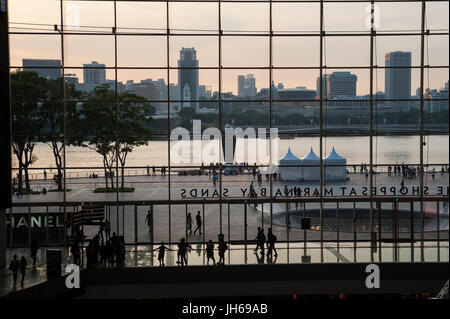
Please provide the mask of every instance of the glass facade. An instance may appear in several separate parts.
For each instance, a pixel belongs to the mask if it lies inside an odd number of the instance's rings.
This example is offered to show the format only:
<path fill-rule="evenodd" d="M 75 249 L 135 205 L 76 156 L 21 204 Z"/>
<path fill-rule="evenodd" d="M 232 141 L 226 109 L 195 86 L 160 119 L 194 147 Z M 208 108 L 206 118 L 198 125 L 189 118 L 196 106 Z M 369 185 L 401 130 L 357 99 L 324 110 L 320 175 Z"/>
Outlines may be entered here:
<path fill-rule="evenodd" d="M 174 243 L 185 237 L 191 244 L 202 245 L 222 232 L 236 250 L 255 244 L 258 227 L 274 230 L 286 262 L 300 262 L 304 243 L 315 250 L 311 262 L 376 260 L 381 261 L 448 260 L 449 125 L 448 120 L 449 30 L 448 1 L 237 1 L 88 1 L 8 0 L 10 48 L 13 206 L 7 218 L 7 244 L 12 247 L 30 244 L 34 239 L 43 244 L 69 244 L 73 236 L 73 215 L 100 205 L 114 232 L 124 237 L 126 244 Z M 195 231 L 197 214 L 202 217 L 201 234 L 191 234 L 186 224 L 190 213 Z M 98 223 L 82 222 L 83 233 L 89 238 L 98 232 Z M 234 130 L 233 152 L 227 152 L 226 132 Z M 231 263 L 247 263 L 247 249 L 236 255 Z"/>

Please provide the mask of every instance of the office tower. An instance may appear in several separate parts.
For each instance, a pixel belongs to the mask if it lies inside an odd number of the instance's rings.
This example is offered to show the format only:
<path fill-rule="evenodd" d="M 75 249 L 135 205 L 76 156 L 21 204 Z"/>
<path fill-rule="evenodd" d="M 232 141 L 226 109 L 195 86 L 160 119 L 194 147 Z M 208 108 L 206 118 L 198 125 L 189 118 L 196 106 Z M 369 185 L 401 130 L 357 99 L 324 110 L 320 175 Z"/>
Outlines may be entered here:
<path fill-rule="evenodd" d="M 100 64 L 96 61 L 92 61 L 92 63 L 90 64 L 83 64 L 84 69 L 83 72 L 84 84 L 96 85 L 100 85 L 106 83 L 106 68 L 105 64 Z"/>
<path fill-rule="evenodd" d="M 195 48 L 185 48 L 183 47 L 180 51 L 180 58 L 178 61 L 178 67 L 180 68 L 178 71 L 178 83 L 180 95 L 183 101 L 181 107 L 192 107 L 196 108 L 198 105 L 198 103 L 189 101 L 194 100 L 198 100 L 198 88 L 199 84 L 198 65 L 198 61 L 196 56 L 196 52 Z M 188 69 L 182 69 L 183 67 Z"/>
<path fill-rule="evenodd" d="M 327 99 L 327 86 L 328 86 L 327 82 L 329 74 L 323 74 L 322 77 L 322 97 L 323 99 Z M 318 77 L 316 81 L 316 92 L 317 96 L 320 96 L 320 77 Z"/>
<path fill-rule="evenodd" d="M 38 73 L 40 77 L 48 79 L 56 79 L 61 77 L 61 60 L 41 59 L 22 59 L 23 71 L 34 71 Z"/>
<path fill-rule="evenodd" d="M 357 76 L 348 72 L 334 72 L 327 77 L 327 94 L 328 98 L 332 98 L 340 96 L 347 96 L 352 97 L 356 96 L 356 88 Z"/>
<path fill-rule="evenodd" d="M 242 75 L 238 75 L 238 96 L 241 97 L 249 97 L 251 98 L 256 97 L 257 93 L 257 89 L 255 84 L 256 82 L 255 78 L 253 74 L 247 74 L 246 76 Z"/>
<path fill-rule="evenodd" d="M 385 93 L 386 99 L 411 99 L 411 52 L 394 51 L 396 52 L 390 52 L 385 55 Z M 389 101 L 388 103 L 397 109 L 404 110 L 409 110 L 409 101 Z"/>
<path fill-rule="evenodd" d="M 238 97 L 244 97 L 245 95 L 244 91 L 245 87 L 245 76 L 243 75 L 239 75 L 238 78 Z"/>

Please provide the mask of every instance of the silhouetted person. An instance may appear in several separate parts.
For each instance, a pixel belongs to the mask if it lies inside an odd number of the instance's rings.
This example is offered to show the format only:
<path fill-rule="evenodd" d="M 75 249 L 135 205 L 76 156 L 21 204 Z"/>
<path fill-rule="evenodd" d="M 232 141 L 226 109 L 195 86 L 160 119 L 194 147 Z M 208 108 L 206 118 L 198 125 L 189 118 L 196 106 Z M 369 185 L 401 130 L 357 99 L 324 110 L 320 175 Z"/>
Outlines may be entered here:
<path fill-rule="evenodd" d="M 225 253 L 228 248 L 228 245 L 225 243 L 224 236 L 221 232 L 218 236 L 218 247 L 219 259 L 218 264 L 224 265 L 225 263 Z"/>
<path fill-rule="evenodd" d="M 17 255 L 14 255 L 13 258 L 13 260 L 11 261 L 8 269 L 12 272 L 13 276 L 14 287 L 17 283 L 17 279 L 18 273 L 20 269 L 20 264 L 18 260 L 17 259 Z"/>
<path fill-rule="evenodd" d="M 104 228 L 106 240 L 109 240 L 110 238 L 111 227 L 110 223 L 108 219 L 105 219 L 104 224 Z"/>
<path fill-rule="evenodd" d="M 77 265 L 80 265 L 80 251 L 78 241 L 74 241 L 70 249 L 70 251 L 73 257 L 73 263 Z"/>
<path fill-rule="evenodd" d="M 258 227 L 257 230 L 257 235 L 255 239 L 257 243 L 255 248 L 254 250 L 255 252 L 259 249 L 257 248 L 261 248 L 260 245 L 261 242 L 260 237 L 261 231 L 261 227 Z"/>
<path fill-rule="evenodd" d="M 267 235 L 267 239 L 268 255 L 271 256 L 272 256 L 272 252 L 274 252 L 275 259 L 277 256 L 277 251 L 275 247 L 275 244 L 277 240 L 277 238 L 273 233 L 271 228 L 269 228 L 268 231 Z"/>
<path fill-rule="evenodd" d="M 263 230 L 262 227 L 257 240 L 259 241 L 259 246 L 261 250 L 261 254 L 264 255 L 265 253 L 265 246 L 264 246 L 266 241 L 266 237 L 264 233 L 264 228 Z"/>
<path fill-rule="evenodd" d="M 193 222 L 192 217 L 190 211 L 187 215 L 186 220 L 186 234 L 189 230 L 189 234 L 192 234 L 192 224 Z"/>
<path fill-rule="evenodd" d="M 30 255 L 31 255 L 33 267 L 37 266 L 36 265 L 37 254 L 39 247 L 35 239 L 33 239 L 31 243 L 31 250 Z"/>
<path fill-rule="evenodd" d="M 22 276 L 21 279 L 21 284 L 23 287 L 24 281 L 26 270 L 27 262 L 25 257 L 23 256 L 22 255 L 20 262 L 20 272 Z"/>
<path fill-rule="evenodd" d="M 209 260 L 212 259 L 214 265 L 216 264 L 214 256 L 214 245 L 212 241 L 213 240 L 209 240 L 206 246 L 207 262 L 208 266 L 209 264 Z"/>
<path fill-rule="evenodd" d="M 104 235 L 103 235 L 105 227 L 104 226 L 104 222 L 102 221 L 100 221 L 99 229 L 98 234 L 99 235 L 101 239 L 101 243 L 104 243 Z"/>
<path fill-rule="evenodd" d="M 200 211 L 198 211 L 196 217 L 196 223 L 197 225 L 194 231 L 194 235 L 196 234 L 197 230 L 199 231 L 199 235 L 201 235 L 202 234 L 201 229 L 202 225 L 202 221 L 200 213 Z"/>
<path fill-rule="evenodd" d="M 151 209 L 149 209 L 145 221 L 146 222 L 148 226 L 149 232 L 152 232 L 153 218 L 153 213 Z"/>
<path fill-rule="evenodd" d="M 184 238 L 183 237 L 180 241 L 180 242 L 178 245 L 177 259 L 177 264 L 182 265 L 180 266 L 186 265 L 187 267 L 188 263 L 186 255 L 187 251 L 188 248 L 192 249 L 192 247 L 187 243 L 186 242 Z"/>
<path fill-rule="evenodd" d="M 113 263 L 117 261 L 118 262 L 119 262 L 120 256 L 120 246 L 119 239 L 115 232 L 113 232 L 113 234 L 111 238 L 111 245 L 112 257 L 112 261 Z"/>
<path fill-rule="evenodd" d="M 44 181 L 48 180 L 47 179 L 47 173 L 45 169 L 43 173 L 44 177 Z"/>
<path fill-rule="evenodd" d="M 158 248 L 154 249 L 154 251 L 158 250 L 158 257 L 159 265 L 161 266 L 165 266 L 164 260 L 165 256 L 165 251 L 168 250 L 172 250 L 164 245 L 164 242 L 161 242 L 161 244 Z"/>

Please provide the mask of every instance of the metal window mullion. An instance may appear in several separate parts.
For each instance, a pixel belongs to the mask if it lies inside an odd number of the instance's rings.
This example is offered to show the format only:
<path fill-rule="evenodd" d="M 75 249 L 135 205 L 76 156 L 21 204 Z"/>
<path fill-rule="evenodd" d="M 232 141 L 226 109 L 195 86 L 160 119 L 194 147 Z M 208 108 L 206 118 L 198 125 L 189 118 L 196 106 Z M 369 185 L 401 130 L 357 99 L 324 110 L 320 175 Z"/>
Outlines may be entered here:
<path fill-rule="evenodd" d="M 168 161 L 167 165 L 168 169 L 168 203 L 169 201 L 168 208 L 168 226 L 169 246 L 171 243 L 171 203 L 170 205 L 171 199 L 171 181 L 170 177 L 171 173 L 170 165 L 171 163 L 170 148 L 170 138 L 169 134 L 171 130 L 170 107 L 170 67 L 169 69 L 170 63 L 170 18 L 169 1 L 166 1 L 166 53 L 167 75 L 167 102 L 168 100 L 167 106 L 168 122 L 167 126 L 168 146 Z"/>
<path fill-rule="evenodd" d="M 68 222 L 67 221 L 67 216 L 66 203 L 67 199 L 66 194 L 66 120 L 65 122 L 66 116 L 66 96 L 64 71 L 65 69 L 64 41 L 64 9 L 63 0 L 60 0 L 60 18 L 61 28 L 60 32 L 61 38 L 61 70 L 62 74 L 61 81 L 63 116 L 63 173 L 64 176 L 63 181 L 63 201 L 64 223 Z M 67 246 L 67 230 L 65 227 L 64 232 L 64 246 Z"/>
<path fill-rule="evenodd" d="M 425 42 L 424 38 L 425 30 L 425 24 L 426 4 L 425 0 L 422 0 L 421 13 L 421 53 L 420 57 L 421 61 L 420 70 L 420 109 L 419 113 L 420 129 L 420 186 L 420 211 L 421 227 L 420 231 L 421 251 L 421 261 L 424 261 L 424 221 L 423 192 L 423 176 L 424 178 L 423 169 L 423 120 L 424 98 L 424 58 Z"/>
<path fill-rule="evenodd" d="M 218 39 L 218 74 L 218 103 L 219 129 L 221 133 L 222 137 L 222 144 L 219 148 L 219 159 L 220 163 L 223 156 L 225 162 L 225 154 L 226 144 L 225 146 L 226 139 L 224 133 L 222 113 L 222 50 L 222 32 L 221 9 L 221 1 L 219 0 L 217 4 L 218 6 Z M 223 188 L 222 181 L 223 176 L 222 173 L 222 164 L 219 171 L 219 203 L 220 225 L 220 233 L 222 233 L 222 192 Z M 234 155 L 235 145 L 232 145 L 233 157 L 234 162 Z"/>
<path fill-rule="evenodd" d="M 319 144 L 320 152 L 319 150 L 320 164 L 320 244 L 321 262 L 323 262 L 323 200 L 323 161 L 322 157 L 323 149 L 323 140 L 322 142 L 323 134 L 323 68 L 324 70 L 323 61 L 323 55 L 324 27 L 324 10 L 323 6 L 324 0 L 320 0 L 320 63 L 319 68 L 320 76 L 320 94 L 319 105 L 320 111 L 319 117 L 320 135 Z"/>
<path fill-rule="evenodd" d="M 372 0 L 371 3 L 371 14 L 370 37 L 370 81 L 369 104 L 369 129 L 370 133 L 369 137 L 370 141 L 369 146 L 370 150 L 369 151 L 369 178 L 370 178 L 369 182 L 370 192 L 369 190 L 370 198 L 370 225 L 371 239 L 373 234 L 374 219 L 373 214 L 373 195 L 372 191 L 373 187 L 373 128 L 373 70 L 374 40 L 374 36 L 375 32 L 374 27 L 374 1 Z M 375 261 L 374 260 L 373 248 L 371 247 L 371 255 L 370 253 L 371 262 Z M 374 244 L 371 242 L 371 246 Z"/>
<path fill-rule="evenodd" d="M 117 36 L 116 32 L 117 28 L 117 15 L 116 0 L 114 0 L 113 4 L 114 24 L 113 30 L 114 38 L 114 73 L 115 77 L 114 86 L 114 95 L 115 129 L 115 144 L 116 142 L 115 149 L 115 166 L 116 194 L 116 208 L 117 224 L 116 229 L 117 227 L 117 233 L 120 234 L 119 230 L 120 230 L 119 225 L 120 221 L 119 208 L 119 196 L 118 173 L 119 170 L 118 165 L 118 155 L 119 151 L 118 130 L 118 88 L 117 84 L 118 72 L 117 66 L 118 66 L 117 60 L 118 54 L 117 55 L 118 50 L 117 45 Z"/>

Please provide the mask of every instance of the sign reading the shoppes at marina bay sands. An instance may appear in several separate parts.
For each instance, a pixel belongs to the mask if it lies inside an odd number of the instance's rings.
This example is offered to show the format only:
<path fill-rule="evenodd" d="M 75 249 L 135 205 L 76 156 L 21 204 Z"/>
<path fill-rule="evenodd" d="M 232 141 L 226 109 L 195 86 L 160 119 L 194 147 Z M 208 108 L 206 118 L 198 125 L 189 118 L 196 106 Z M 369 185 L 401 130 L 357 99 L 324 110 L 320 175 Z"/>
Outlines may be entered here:
<path fill-rule="evenodd" d="M 320 186 L 299 186 L 285 185 L 283 186 L 274 186 L 272 192 L 272 197 L 307 198 L 311 198 L 320 197 Z M 370 196 L 370 187 L 364 186 L 324 186 L 322 190 L 323 197 L 338 196 Z M 420 195 L 420 186 L 410 186 L 376 186 L 372 187 L 372 196 L 416 196 Z M 220 197 L 220 188 L 182 188 L 180 191 L 181 198 L 216 198 Z M 243 187 L 232 188 L 226 187 L 222 189 L 222 197 L 251 197 L 251 187 Z M 441 196 L 449 194 L 449 186 L 437 185 L 423 186 L 423 196 Z M 270 188 L 262 187 L 254 187 L 254 197 L 266 198 L 270 198 Z"/>

